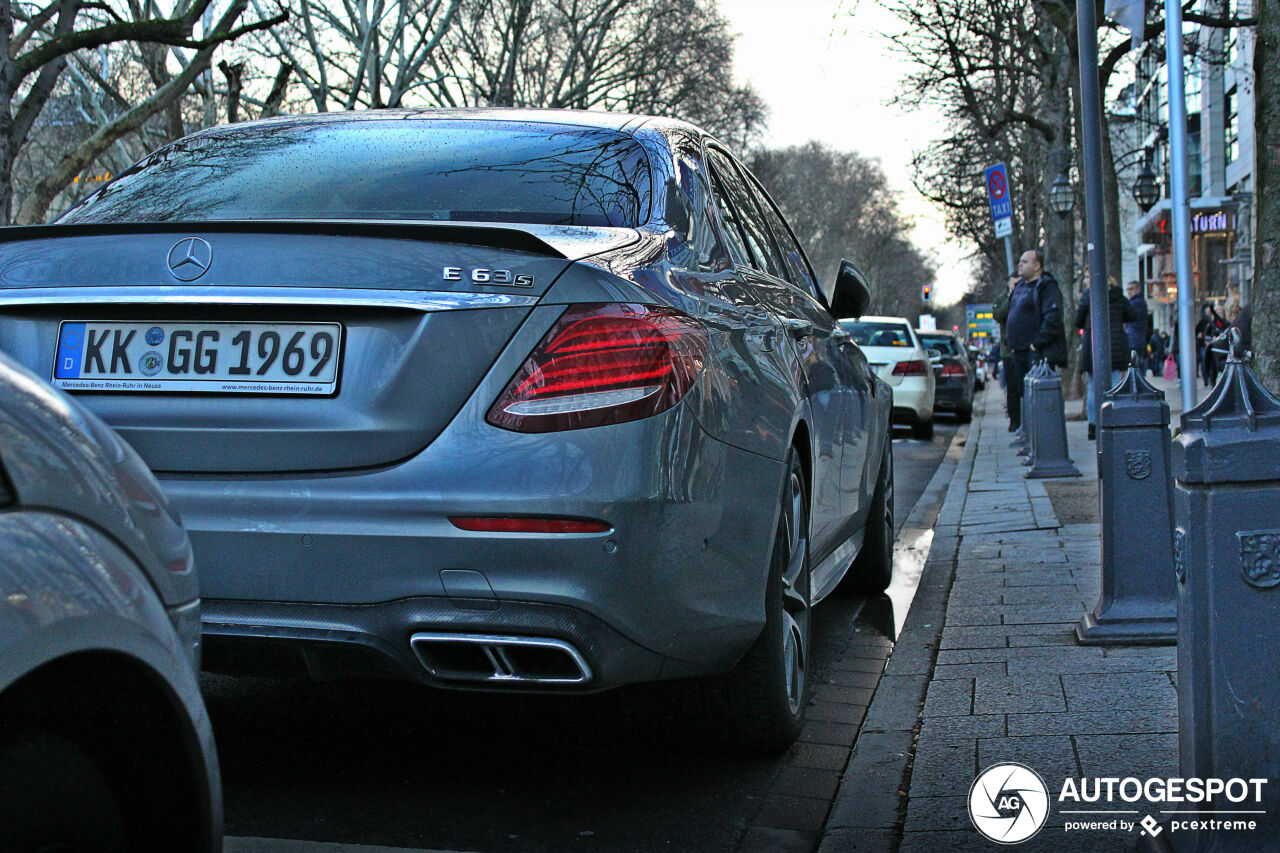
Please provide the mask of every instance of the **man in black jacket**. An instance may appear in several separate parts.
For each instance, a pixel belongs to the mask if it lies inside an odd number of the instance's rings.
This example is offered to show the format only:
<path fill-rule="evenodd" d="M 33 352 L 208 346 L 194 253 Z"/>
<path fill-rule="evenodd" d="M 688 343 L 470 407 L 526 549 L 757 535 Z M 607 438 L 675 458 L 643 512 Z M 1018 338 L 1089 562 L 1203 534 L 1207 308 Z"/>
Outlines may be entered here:
<path fill-rule="evenodd" d="M 1018 265 L 1020 275 L 1009 278 L 1009 300 L 1001 302 L 993 312 L 996 320 L 1005 324 L 1006 340 L 1012 355 L 1008 380 L 1008 401 L 1011 431 L 1019 429 L 1024 377 L 1036 361 L 1047 360 L 1051 368 L 1065 367 L 1067 354 L 1063 321 L 1063 301 L 1061 291 L 1054 277 L 1043 270 L 1043 251 L 1036 249 L 1023 252 Z"/>

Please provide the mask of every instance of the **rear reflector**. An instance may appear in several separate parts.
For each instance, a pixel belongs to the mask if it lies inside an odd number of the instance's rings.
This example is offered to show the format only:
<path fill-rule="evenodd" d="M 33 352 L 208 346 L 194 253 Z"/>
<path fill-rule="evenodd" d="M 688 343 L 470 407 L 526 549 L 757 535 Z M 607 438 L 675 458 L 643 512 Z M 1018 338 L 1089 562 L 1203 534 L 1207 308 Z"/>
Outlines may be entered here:
<path fill-rule="evenodd" d="M 967 375 L 967 371 L 963 365 L 952 363 L 943 366 L 941 373 L 942 376 L 963 376 Z"/>
<path fill-rule="evenodd" d="M 921 376 L 926 375 L 928 369 L 926 363 L 920 360 L 900 362 L 892 370 L 892 375 L 901 376 Z"/>
<path fill-rule="evenodd" d="M 605 522 L 574 519 L 549 518 L 508 517 L 449 517 L 449 521 L 456 527 L 462 530 L 478 532 L 517 533 L 598 533 L 610 531 L 611 526 Z"/>
<path fill-rule="evenodd" d="M 701 325 L 691 317 L 671 309 L 642 305 L 608 303 L 572 305 L 538 344 L 489 411 L 487 419 L 492 425 L 520 432 L 543 432 L 601 426 L 649 417 L 671 408 L 689 391 L 700 372 L 706 355 L 707 337 Z"/>

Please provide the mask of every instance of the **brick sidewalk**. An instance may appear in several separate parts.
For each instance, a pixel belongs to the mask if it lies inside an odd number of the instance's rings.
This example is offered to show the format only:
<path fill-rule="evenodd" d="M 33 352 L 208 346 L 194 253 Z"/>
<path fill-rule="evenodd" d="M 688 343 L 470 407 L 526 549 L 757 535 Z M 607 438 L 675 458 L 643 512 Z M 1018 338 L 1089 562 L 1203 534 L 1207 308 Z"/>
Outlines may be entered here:
<path fill-rule="evenodd" d="M 1074 638 L 1074 625 L 1097 601 L 1100 585 L 1100 536 L 1097 519 L 1095 455 L 1083 421 L 1067 423 L 1070 453 L 1084 477 L 1072 480 L 1027 481 L 1013 449 L 996 387 L 986 392 L 986 414 L 974 421 L 968 465 L 961 465 L 939 521 L 954 521 L 953 576 L 940 634 L 929 640 L 930 622 L 918 623 L 918 637 L 902 636 L 893 656 L 920 645 L 937 649 L 918 723 L 913 755 L 900 779 L 882 779 L 880 788 L 897 787 L 897 819 L 893 827 L 859 818 L 856 752 L 842 782 L 822 850 L 898 850 L 902 853 L 999 850 L 975 831 L 968 815 L 967 796 L 977 773 L 996 762 L 1016 761 L 1034 768 L 1050 787 L 1051 813 L 1048 824 L 1034 839 L 1015 848 L 1021 851 L 1118 851 L 1132 849 L 1138 833 L 1063 832 L 1066 816 L 1057 809 L 1057 794 L 1067 777 L 1177 776 L 1176 659 L 1173 647 L 1080 648 Z M 904 704 L 883 693 L 890 679 L 884 679 L 868 713 L 867 728 L 877 717 L 877 703 Z M 1054 503 L 1070 508 L 1060 521 Z M 1137 821 L 1147 813 L 1135 811 L 1124 819 Z M 931 555 L 941 567 L 948 554 Z M 944 547 L 950 530 L 940 533 Z"/>

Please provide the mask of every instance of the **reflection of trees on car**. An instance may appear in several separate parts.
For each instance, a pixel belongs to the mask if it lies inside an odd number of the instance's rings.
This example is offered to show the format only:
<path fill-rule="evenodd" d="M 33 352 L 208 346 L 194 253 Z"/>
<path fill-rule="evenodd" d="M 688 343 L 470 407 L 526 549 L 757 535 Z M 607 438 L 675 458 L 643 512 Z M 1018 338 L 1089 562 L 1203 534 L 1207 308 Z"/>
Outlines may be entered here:
<path fill-rule="evenodd" d="M 555 130 L 556 125 L 500 123 L 482 131 L 437 120 L 427 133 L 421 123 L 398 120 L 422 115 L 417 112 L 387 112 L 359 120 L 316 124 L 281 120 L 245 135 L 219 128 L 168 146 L 140 163 L 70 213 L 61 221 L 157 221 L 231 219 L 384 219 L 522 222 L 540 224 L 635 227 L 648 217 L 651 191 L 648 161 L 642 148 L 632 138 L 610 130 L 577 127 Z"/>

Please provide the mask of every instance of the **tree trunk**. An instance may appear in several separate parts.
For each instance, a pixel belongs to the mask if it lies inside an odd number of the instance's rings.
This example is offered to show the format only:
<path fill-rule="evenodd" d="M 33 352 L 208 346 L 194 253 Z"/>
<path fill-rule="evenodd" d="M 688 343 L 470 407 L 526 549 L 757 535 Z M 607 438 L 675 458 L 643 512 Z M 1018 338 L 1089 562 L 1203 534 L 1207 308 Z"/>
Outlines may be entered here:
<path fill-rule="evenodd" d="M 229 125 L 239 122 L 239 110 L 241 101 L 242 83 L 242 78 L 244 63 L 240 62 L 233 65 L 224 60 L 218 65 L 228 82 L 227 108 L 227 119 Z"/>
<path fill-rule="evenodd" d="M 1280 11 L 1274 3 L 1264 2 L 1257 5 L 1258 15 L 1254 61 L 1256 104 L 1256 197 L 1257 201 L 1256 244 L 1252 298 L 1253 320 L 1253 343 L 1259 375 L 1272 390 L 1280 389 L 1280 245 L 1280 65 Z"/>
<path fill-rule="evenodd" d="M 15 157 L 14 122 L 12 109 L 15 85 L 10 46 L 13 34 L 13 21 L 10 0 L 0 0 L 0 226 L 10 225 L 13 199 L 12 174 Z"/>
<path fill-rule="evenodd" d="M 278 115 L 287 92 L 288 84 L 291 75 L 294 70 L 292 64 L 287 61 L 283 61 L 274 81 L 273 86 L 265 101 L 259 118 L 266 118 Z"/>

